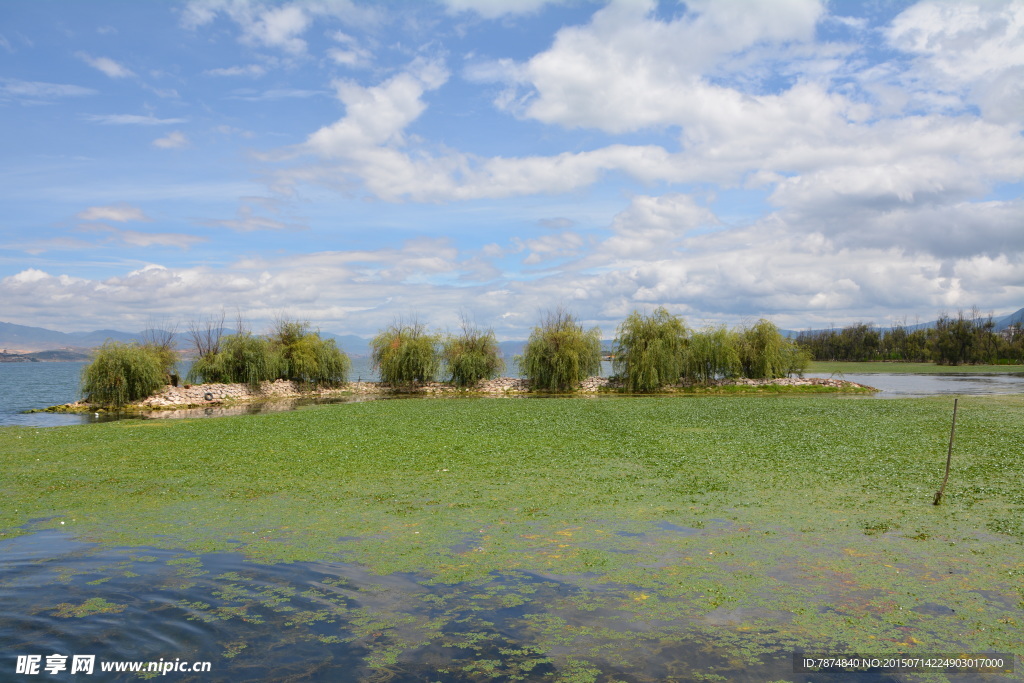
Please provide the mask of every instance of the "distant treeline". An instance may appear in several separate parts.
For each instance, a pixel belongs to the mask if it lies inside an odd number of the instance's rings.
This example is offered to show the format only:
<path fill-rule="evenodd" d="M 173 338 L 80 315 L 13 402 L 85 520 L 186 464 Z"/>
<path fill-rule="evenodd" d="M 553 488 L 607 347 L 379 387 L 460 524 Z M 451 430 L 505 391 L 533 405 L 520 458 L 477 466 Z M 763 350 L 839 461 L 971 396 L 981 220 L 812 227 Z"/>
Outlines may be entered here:
<path fill-rule="evenodd" d="M 955 317 L 945 314 L 940 315 L 934 328 L 911 329 L 898 323 L 885 330 L 862 322 L 844 328 L 799 333 L 795 342 L 815 360 L 828 361 L 878 361 L 933 362 L 942 365 L 981 364 L 1024 364 L 1024 333 L 1020 320 L 1001 331 L 996 331 L 992 316 L 982 317 L 974 310 L 968 314 L 960 310 Z"/>

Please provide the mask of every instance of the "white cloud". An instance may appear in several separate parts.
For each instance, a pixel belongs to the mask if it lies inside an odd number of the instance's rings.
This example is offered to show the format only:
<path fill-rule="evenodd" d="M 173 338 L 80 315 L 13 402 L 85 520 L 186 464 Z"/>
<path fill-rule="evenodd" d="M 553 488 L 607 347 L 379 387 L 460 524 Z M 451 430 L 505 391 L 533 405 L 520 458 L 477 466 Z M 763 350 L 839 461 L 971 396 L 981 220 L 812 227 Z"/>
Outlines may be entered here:
<path fill-rule="evenodd" d="M 103 224 L 88 224 L 80 227 L 79 231 L 106 235 L 104 242 L 116 242 L 132 246 L 141 247 L 163 246 L 174 247 L 185 250 L 196 244 L 208 241 L 207 238 L 180 233 L 161 233 L 126 230 Z"/>
<path fill-rule="evenodd" d="M 522 246 L 530 252 L 523 262 L 527 265 L 539 264 L 550 260 L 568 258 L 579 255 L 585 244 L 583 236 L 574 232 L 564 231 L 554 234 L 541 236 L 537 238 L 522 240 Z"/>
<path fill-rule="evenodd" d="M 764 42 L 809 41 L 823 9 L 817 0 L 794 0 L 786 2 L 736 4 L 725 2 L 688 3 L 689 13 L 668 22 L 653 17 L 654 1 L 614 2 L 595 13 L 589 25 L 561 28 L 551 48 L 520 64 L 507 63 L 495 65 L 490 76 L 504 76 L 513 88 L 527 87 L 526 95 L 503 95 L 502 102 L 517 103 L 523 116 L 568 127 L 591 127 L 614 133 L 628 132 L 652 126 L 679 125 L 714 105 L 703 100 L 715 91 L 703 77 L 726 57 Z M 487 74 L 478 68 L 469 74 L 484 79 Z"/>
<path fill-rule="evenodd" d="M 97 94 L 97 90 L 71 84 L 63 84 L 22 80 L 6 78 L 0 78 L 0 101 L 7 100 L 18 100 L 26 102 L 38 101 L 43 102 L 66 97 L 77 97 L 88 96 Z"/>
<path fill-rule="evenodd" d="M 193 30 L 213 22 L 220 13 L 227 15 L 241 30 L 240 40 L 245 44 L 279 49 L 297 58 L 305 55 L 308 45 L 302 37 L 312 24 L 315 17 L 329 17 L 358 25 L 371 25 L 379 21 L 381 9 L 372 5 L 366 6 L 358 5 L 350 0 L 306 0 L 302 2 L 278 3 L 268 3 L 255 0 L 193 0 L 184 7 L 181 20 L 184 27 Z"/>
<path fill-rule="evenodd" d="M 266 73 L 266 68 L 258 64 L 249 64 L 244 66 L 238 66 L 215 68 L 203 71 L 204 75 L 223 77 L 245 76 L 250 77 L 260 77 Z"/>
<path fill-rule="evenodd" d="M 100 206 L 89 207 L 75 215 L 81 220 L 92 221 L 107 220 L 119 222 L 140 221 L 152 221 L 140 208 L 121 203 L 116 205 Z"/>
<path fill-rule="evenodd" d="M 188 146 L 190 143 L 186 135 L 180 131 L 172 131 L 163 137 L 155 139 L 152 143 L 155 146 L 162 149 L 176 149 Z"/>
<path fill-rule="evenodd" d="M 402 130 L 425 110 L 426 105 L 421 98 L 426 91 L 438 89 L 448 79 L 448 73 L 440 64 L 419 60 L 411 65 L 410 69 L 397 75 L 380 85 L 367 88 L 350 81 L 335 81 L 334 86 L 339 100 L 346 106 L 346 116 L 333 124 L 322 128 L 311 135 L 304 145 L 307 150 L 324 158 L 335 158 L 351 154 L 351 150 L 364 149 L 388 143 L 402 143 Z"/>
<path fill-rule="evenodd" d="M 684 237 L 695 229 L 714 226 L 719 223 L 717 217 L 707 208 L 698 205 L 692 197 L 682 194 L 673 193 L 660 196 L 641 196 L 633 198 L 630 207 L 616 216 L 611 227 L 615 234 L 602 245 L 603 258 L 615 260 L 641 257 L 659 258 L 678 245 Z"/>
<path fill-rule="evenodd" d="M 305 11 L 301 6 L 293 4 L 266 10 L 247 27 L 247 34 L 257 43 L 269 46 L 278 47 L 294 54 L 305 52 L 306 48 L 306 43 L 298 37 L 309 27 L 311 20 Z"/>
<path fill-rule="evenodd" d="M 111 59 L 106 57 L 93 57 L 84 52 L 75 52 L 77 57 L 99 71 L 112 78 L 124 78 L 136 75 L 130 69 Z"/>
<path fill-rule="evenodd" d="M 267 230 L 278 230 L 301 229 L 303 226 L 255 214 L 251 206 L 244 205 L 239 208 L 235 219 L 200 220 L 201 225 L 226 228 L 239 232 L 249 232 Z"/>
<path fill-rule="evenodd" d="M 488 19 L 493 19 L 512 14 L 525 14 L 537 12 L 547 5 L 556 4 L 566 4 L 569 0 L 442 0 L 451 13 L 472 12 Z"/>
<path fill-rule="evenodd" d="M 954 99 L 937 100 L 939 104 L 952 105 L 962 109 L 965 102 L 980 106 L 985 117 L 993 121 L 1022 125 L 1024 119 L 1024 4 L 1010 0 L 980 2 L 920 2 L 907 9 L 895 18 L 885 33 L 892 46 L 917 56 L 914 68 L 899 78 L 903 86 L 922 95 L 918 101 L 927 101 L 929 94 L 935 91 L 957 95 Z M 966 102 L 960 99 L 960 95 L 966 95 Z"/>
<path fill-rule="evenodd" d="M 108 115 L 87 115 L 85 118 L 90 121 L 107 125 L 168 125 L 188 122 L 187 119 L 177 118 L 161 119 L 151 115 L 110 114 Z"/>
<path fill-rule="evenodd" d="M 229 98 L 232 99 L 255 102 L 288 99 L 302 99 L 330 94 L 328 91 L 320 90 L 298 89 L 275 89 L 259 92 L 249 89 L 241 89 L 233 91 Z"/>

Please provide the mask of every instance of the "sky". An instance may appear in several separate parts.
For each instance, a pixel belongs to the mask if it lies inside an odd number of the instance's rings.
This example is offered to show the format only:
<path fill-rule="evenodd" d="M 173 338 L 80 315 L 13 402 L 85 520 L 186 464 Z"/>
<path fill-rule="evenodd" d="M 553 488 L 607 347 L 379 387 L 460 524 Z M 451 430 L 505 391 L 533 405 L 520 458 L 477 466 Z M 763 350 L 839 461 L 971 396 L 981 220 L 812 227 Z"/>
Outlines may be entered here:
<path fill-rule="evenodd" d="M 926 321 L 972 306 L 1001 316 L 1024 307 L 1024 2 L 749 0 L 430 0 L 379 2 L 356 0 L 196 0 L 176 2 L 4 0 L 0 16 L 0 321 L 72 332 L 108 328 L 135 331 L 156 320 L 184 325 L 224 311 L 247 318 L 257 331 L 275 318 L 304 319 L 326 332 L 370 336 L 395 321 L 417 320 L 436 330 L 457 330 L 463 320 L 494 331 L 500 339 L 524 339 L 546 311 L 561 307 L 610 338 L 628 313 L 665 307 L 692 327 L 747 324 L 764 317 L 787 329 Z"/>

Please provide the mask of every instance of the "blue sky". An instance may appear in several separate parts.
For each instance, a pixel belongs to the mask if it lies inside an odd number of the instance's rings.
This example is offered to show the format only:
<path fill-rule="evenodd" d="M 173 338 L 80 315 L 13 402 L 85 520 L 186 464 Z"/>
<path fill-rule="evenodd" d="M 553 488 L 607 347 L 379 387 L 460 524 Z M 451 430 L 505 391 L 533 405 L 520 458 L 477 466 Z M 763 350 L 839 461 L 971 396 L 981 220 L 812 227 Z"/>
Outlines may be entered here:
<path fill-rule="evenodd" d="M 163 2 L 9 0 L 0 5 L 0 199 L 0 320 L 68 331 L 142 328 L 155 319 L 183 324 L 223 310 L 247 316 L 257 329 L 279 316 L 307 319 L 327 332 L 370 335 L 399 317 L 454 330 L 463 316 L 507 339 L 525 338 L 543 311 L 560 305 L 610 336 L 628 312 L 665 306 L 696 328 L 713 322 L 734 325 L 766 317 L 787 328 L 924 320 L 971 305 L 1003 315 L 1024 306 L 1024 4 L 1017 2 L 620 1 L 464 0 L 409 2 L 206 0 Z"/>

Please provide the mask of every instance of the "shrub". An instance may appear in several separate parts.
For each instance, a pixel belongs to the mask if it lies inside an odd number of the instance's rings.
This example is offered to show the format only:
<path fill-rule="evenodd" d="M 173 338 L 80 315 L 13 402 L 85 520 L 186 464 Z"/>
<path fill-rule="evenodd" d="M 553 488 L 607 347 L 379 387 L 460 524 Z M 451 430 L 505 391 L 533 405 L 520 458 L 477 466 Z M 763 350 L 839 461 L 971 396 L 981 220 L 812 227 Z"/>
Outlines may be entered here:
<path fill-rule="evenodd" d="M 548 391 L 564 391 L 574 389 L 586 377 L 599 373 L 601 368 L 601 351 L 600 330 L 595 327 L 586 333 L 572 315 L 562 310 L 546 313 L 540 325 L 534 328 L 519 360 L 521 368 L 536 389 Z"/>
<path fill-rule="evenodd" d="M 720 378 L 731 378 L 741 373 L 741 367 L 737 335 L 723 326 L 709 326 L 704 329 L 691 335 L 688 344 L 684 362 L 684 374 L 695 382 L 706 384 Z"/>
<path fill-rule="evenodd" d="M 371 342 L 373 365 L 379 370 L 381 382 L 396 385 L 435 381 L 440 369 L 440 360 L 437 348 L 440 340 L 437 335 L 428 334 L 425 326 L 415 321 L 410 324 L 395 323 L 379 333 Z"/>
<path fill-rule="evenodd" d="M 189 382 L 226 383 L 245 383 L 257 389 L 261 381 L 278 379 L 284 366 L 280 353 L 267 339 L 253 335 L 247 331 L 221 338 L 219 351 L 199 358 L 194 362 L 188 376 Z"/>
<path fill-rule="evenodd" d="M 127 404 L 141 400 L 157 392 L 164 386 L 168 370 L 164 358 L 157 348 L 142 345 L 122 343 L 108 340 L 96 351 L 94 359 L 83 371 L 82 390 L 87 402 L 120 408 Z"/>
<path fill-rule="evenodd" d="M 313 384 L 339 384 L 345 382 L 350 365 L 349 359 L 336 345 L 334 341 L 321 338 L 318 332 L 310 332 L 308 322 L 279 320 L 271 334 L 270 340 L 281 360 L 280 377 Z"/>
<path fill-rule="evenodd" d="M 505 365 L 493 331 L 484 332 L 464 324 L 461 336 L 449 336 L 443 343 L 442 356 L 451 382 L 459 386 L 471 386 L 482 380 L 494 378 L 503 370 Z"/>
<path fill-rule="evenodd" d="M 615 343 L 614 370 L 622 377 L 626 390 L 636 392 L 649 392 L 658 390 L 665 385 L 678 381 L 682 373 L 687 340 L 687 331 L 682 319 L 669 313 L 665 308 L 658 308 L 651 317 L 635 311 L 628 316 L 619 328 Z"/>

